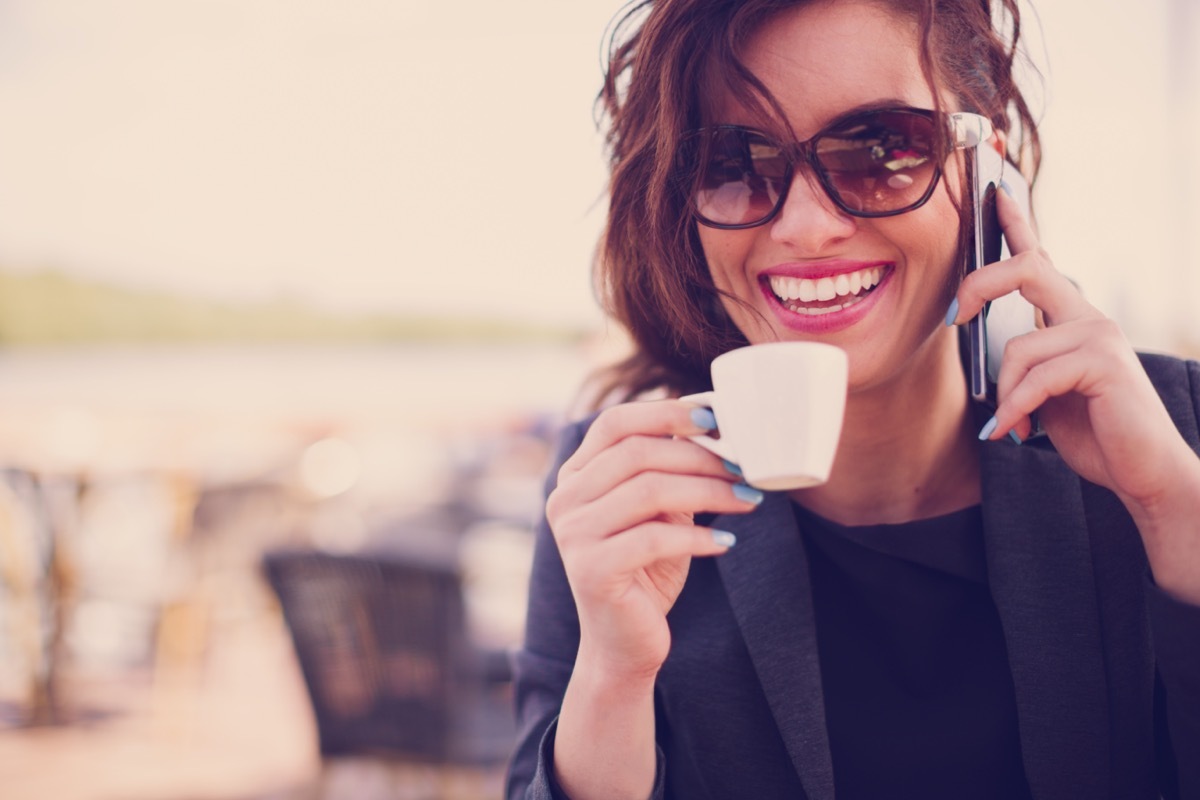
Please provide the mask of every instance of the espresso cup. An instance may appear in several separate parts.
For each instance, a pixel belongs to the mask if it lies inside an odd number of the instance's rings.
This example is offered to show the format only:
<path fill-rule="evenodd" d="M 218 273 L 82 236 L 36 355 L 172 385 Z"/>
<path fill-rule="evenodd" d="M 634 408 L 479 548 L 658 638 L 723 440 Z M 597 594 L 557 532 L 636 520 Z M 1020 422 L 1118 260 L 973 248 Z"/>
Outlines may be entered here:
<path fill-rule="evenodd" d="M 741 468 L 746 483 L 765 491 L 787 490 L 816 486 L 828 480 L 841 432 L 847 393 L 848 361 L 845 351 L 835 346 L 816 342 L 780 342 L 748 346 L 724 353 L 713 360 L 711 367 L 713 391 L 687 396 L 681 399 L 711 408 L 717 421 L 719 438 L 703 434 L 688 438 Z"/>

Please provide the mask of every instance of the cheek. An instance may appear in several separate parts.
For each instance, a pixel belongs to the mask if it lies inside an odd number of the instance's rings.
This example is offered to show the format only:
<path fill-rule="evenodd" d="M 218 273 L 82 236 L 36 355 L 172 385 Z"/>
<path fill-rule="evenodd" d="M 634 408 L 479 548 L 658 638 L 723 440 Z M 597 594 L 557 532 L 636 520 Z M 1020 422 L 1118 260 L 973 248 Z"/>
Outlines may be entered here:
<path fill-rule="evenodd" d="M 945 192 L 939 192 L 928 205 L 929 214 L 923 227 L 923 248 L 926 254 L 929 270 L 944 276 L 943 283 L 952 288 L 957 286 L 960 268 L 958 256 L 960 219 L 958 210 Z"/>
<path fill-rule="evenodd" d="M 957 275 L 960 224 L 962 219 L 959 208 L 961 204 L 963 177 L 960 163 L 956 162 L 946 170 L 941 183 L 943 187 L 938 193 L 938 208 L 939 224 L 944 236 L 942 245 L 947 254 L 946 258 L 955 262 L 952 276 L 956 283 L 961 276 Z M 959 205 L 955 205 L 953 198 L 959 199 Z"/>
<path fill-rule="evenodd" d="M 944 264 L 948 279 L 956 284 L 960 278 L 961 265 L 959 261 L 959 219 L 956 209 L 949 207 L 946 214 L 940 218 L 938 227 L 939 235 L 936 239 L 937 244 L 935 249 L 934 258 L 940 263 Z"/>
<path fill-rule="evenodd" d="M 748 249 L 745 231 L 725 231 L 699 225 L 698 234 L 704 257 L 714 284 L 719 290 L 732 291 L 742 284 L 743 266 Z"/>

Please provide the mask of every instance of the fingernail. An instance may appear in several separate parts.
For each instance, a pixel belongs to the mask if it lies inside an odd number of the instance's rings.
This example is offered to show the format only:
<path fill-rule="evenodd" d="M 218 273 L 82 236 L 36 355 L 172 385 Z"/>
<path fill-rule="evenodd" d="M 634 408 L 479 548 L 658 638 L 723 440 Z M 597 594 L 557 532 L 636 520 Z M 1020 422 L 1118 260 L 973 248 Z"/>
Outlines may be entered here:
<path fill-rule="evenodd" d="M 729 548 L 734 546 L 738 541 L 734 533 L 722 530 L 713 529 L 711 532 L 714 543 L 719 546 Z"/>
<path fill-rule="evenodd" d="M 1007 182 L 1002 179 L 999 184 L 1000 188 L 1010 197 L 1014 197 L 1014 193 L 1012 188 Z"/>
<path fill-rule="evenodd" d="M 746 484 L 733 484 L 732 490 L 734 495 L 737 499 L 757 505 L 761 503 L 764 498 L 764 494 L 760 491 Z"/>
<path fill-rule="evenodd" d="M 690 416 L 693 423 L 699 428 L 703 430 L 712 430 L 716 429 L 717 425 L 715 417 L 712 411 L 706 408 L 696 408 L 691 411 Z"/>
<path fill-rule="evenodd" d="M 988 420 L 978 434 L 979 441 L 987 440 L 996 429 L 998 425 L 997 419 L 993 416 Z"/>
<path fill-rule="evenodd" d="M 1023 444 L 1023 441 L 1019 435 L 1014 430 L 1010 430 L 1008 436 L 1018 445 Z"/>
<path fill-rule="evenodd" d="M 722 459 L 722 463 L 725 469 L 731 474 L 737 477 L 743 477 L 743 470 L 736 464 L 730 461 Z"/>
<path fill-rule="evenodd" d="M 949 327 L 953 325 L 957 317 L 959 309 L 959 303 L 956 296 L 952 301 L 947 312 L 945 319 L 945 325 Z"/>

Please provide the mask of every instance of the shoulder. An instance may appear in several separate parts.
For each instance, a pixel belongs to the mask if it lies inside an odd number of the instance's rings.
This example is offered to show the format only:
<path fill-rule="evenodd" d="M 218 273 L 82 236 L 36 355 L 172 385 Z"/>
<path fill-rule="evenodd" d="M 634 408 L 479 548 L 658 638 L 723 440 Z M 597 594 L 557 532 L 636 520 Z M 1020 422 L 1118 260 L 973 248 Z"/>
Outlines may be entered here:
<path fill-rule="evenodd" d="M 1200 445 L 1200 369 L 1200 362 L 1157 353 L 1139 352 L 1138 356 L 1147 374 L 1180 432 L 1194 446 Z"/>
<path fill-rule="evenodd" d="M 554 456 L 550 463 L 550 468 L 547 474 L 545 489 L 547 495 L 554 489 L 557 483 L 557 475 L 560 467 L 580 446 L 588 430 L 598 416 L 600 412 L 593 412 L 584 417 L 568 421 L 559 428 Z"/>
<path fill-rule="evenodd" d="M 1171 355 L 1148 351 L 1138 351 L 1137 355 L 1147 373 L 1156 386 L 1181 384 L 1186 386 L 1193 384 L 1200 375 L 1200 362 Z"/>
<path fill-rule="evenodd" d="M 601 412 L 593 411 L 585 416 L 565 422 L 560 433 L 560 451 L 568 446 L 571 452 L 578 448 L 584 437 Z"/>

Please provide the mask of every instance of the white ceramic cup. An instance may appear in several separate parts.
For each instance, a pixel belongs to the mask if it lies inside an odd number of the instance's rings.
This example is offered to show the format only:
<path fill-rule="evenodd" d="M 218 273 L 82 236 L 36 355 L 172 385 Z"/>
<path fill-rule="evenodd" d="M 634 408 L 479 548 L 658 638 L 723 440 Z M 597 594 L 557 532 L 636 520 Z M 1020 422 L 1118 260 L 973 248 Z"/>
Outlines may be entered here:
<path fill-rule="evenodd" d="M 818 485 L 828 480 L 842 429 L 847 390 L 848 364 L 846 353 L 836 346 L 814 342 L 780 342 L 748 346 L 724 353 L 713 360 L 711 370 L 714 390 L 681 399 L 711 408 L 716 418 L 720 439 L 705 434 L 689 438 L 741 468 L 746 483 L 766 491 L 790 490 Z"/>

